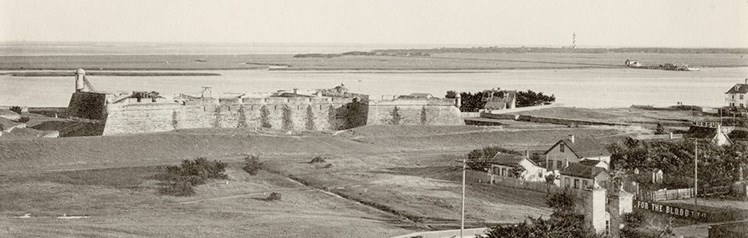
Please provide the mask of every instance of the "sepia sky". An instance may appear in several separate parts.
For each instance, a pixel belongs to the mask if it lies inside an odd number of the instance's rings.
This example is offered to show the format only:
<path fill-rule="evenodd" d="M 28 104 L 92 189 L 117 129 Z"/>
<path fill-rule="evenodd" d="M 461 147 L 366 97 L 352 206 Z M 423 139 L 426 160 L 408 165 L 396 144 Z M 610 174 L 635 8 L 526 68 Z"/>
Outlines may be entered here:
<path fill-rule="evenodd" d="M 722 0 L 718 1 L 688 0 L 637 0 L 617 1 L 585 0 L 512 1 L 490 0 L 483 1 L 425 0 L 323 0 L 248 1 L 230 0 L 179 1 L 153 0 L 65 0 L 0 0 L 0 41 L 108 41 L 131 42 L 184 42 L 299 43 L 411 44 L 451 45 L 558 46 L 571 44 L 572 32 L 577 33 L 577 45 L 581 47 L 609 46 L 704 47 L 748 47 L 748 0 Z"/>

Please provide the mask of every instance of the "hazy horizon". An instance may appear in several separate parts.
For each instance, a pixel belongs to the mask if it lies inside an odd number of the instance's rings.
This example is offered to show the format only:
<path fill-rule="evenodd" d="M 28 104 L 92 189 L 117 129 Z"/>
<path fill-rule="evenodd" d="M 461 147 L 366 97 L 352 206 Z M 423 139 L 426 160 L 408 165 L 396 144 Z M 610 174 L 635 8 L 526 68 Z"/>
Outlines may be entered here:
<path fill-rule="evenodd" d="M 535 0 L 518 2 L 484 1 L 461 2 L 416 0 L 412 1 L 371 1 L 355 0 L 347 1 L 329 0 L 307 1 L 203 1 L 193 0 L 171 1 L 111 1 L 77 0 L 67 1 L 33 0 L 28 1 L 0 0 L 0 4 L 7 7 L 0 11 L 0 42 L 139 42 L 152 43 L 267 44 L 279 42 L 297 44 L 422 45 L 441 46 L 536 46 L 559 47 L 572 45 L 572 35 L 576 33 L 576 45 L 581 48 L 612 47 L 723 48 L 748 48 L 748 2 L 733 0 L 714 2 L 684 0 L 605 2 L 590 0 L 543 1 Z"/>

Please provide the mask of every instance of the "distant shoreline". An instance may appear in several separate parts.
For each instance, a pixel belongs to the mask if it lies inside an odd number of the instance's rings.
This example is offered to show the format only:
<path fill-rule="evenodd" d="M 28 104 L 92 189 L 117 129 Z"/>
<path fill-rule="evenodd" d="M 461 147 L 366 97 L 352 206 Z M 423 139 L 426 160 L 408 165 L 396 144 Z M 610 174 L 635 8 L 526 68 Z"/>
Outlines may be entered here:
<path fill-rule="evenodd" d="M 604 54 L 590 53 L 443 53 L 415 54 L 407 52 L 403 55 L 398 53 L 373 55 L 344 55 L 333 57 L 296 57 L 290 54 L 268 55 L 253 54 L 243 55 L 96 55 L 74 56 L 0 56 L 0 71 L 27 71 L 66 70 L 71 72 L 79 68 L 95 71 L 195 71 L 199 72 L 223 70 L 313 71 L 401 71 L 480 71 L 530 69 L 543 70 L 570 69 L 607 69 L 624 68 L 626 60 L 638 61 L 646 65 L 662 65 L 666 64 L 685 65 L 701 68 L 748 67 L 748 58 L 740 54 L 696 54 L 610 53 Z M 189 74 L 175 73 L 175 75 L 148 75 L 138 74 L 133 76 L 218 76 L 214 74 L 200 73 Z"/>
<path fill-rule="evenodd" d="M 172 76 L 222 76 L 218 73 L 208 73 L 186 72 L 117 72 L 95 71 L 89 71 L 86 75 L 99 76 L 122 76 L 126 77 L 130 76 L 135 77 L 141 76 L 142 77 L 149 77 Z M 10 75 L 17 77 L 70 77 L 75 76 L 75 72 L 71 71 L 55 71 L 51 72 L 39 71 L 34 71 L 30 72 L 9 72 L 3 74 Z"/>

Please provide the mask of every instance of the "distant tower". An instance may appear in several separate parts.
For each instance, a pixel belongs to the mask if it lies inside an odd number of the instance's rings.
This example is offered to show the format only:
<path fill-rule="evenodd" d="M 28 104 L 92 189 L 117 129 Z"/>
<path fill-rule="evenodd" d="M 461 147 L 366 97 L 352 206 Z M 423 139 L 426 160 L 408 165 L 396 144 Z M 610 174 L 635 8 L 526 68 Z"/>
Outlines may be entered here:
<path fill-rule="evenodd" d="M 574 49 L 576 48 L 576 35 L 574 31 L 573 36 L 571 48 Z"/>
<path fill-rule="evenodd" d="M 82 68 L 78 68 L 76 72 L 75 90 L 76 92 L 80 92 L 84 91 L 85 87 L 85 82 L 84 84 L 85 78 L 85 72 Z"/>

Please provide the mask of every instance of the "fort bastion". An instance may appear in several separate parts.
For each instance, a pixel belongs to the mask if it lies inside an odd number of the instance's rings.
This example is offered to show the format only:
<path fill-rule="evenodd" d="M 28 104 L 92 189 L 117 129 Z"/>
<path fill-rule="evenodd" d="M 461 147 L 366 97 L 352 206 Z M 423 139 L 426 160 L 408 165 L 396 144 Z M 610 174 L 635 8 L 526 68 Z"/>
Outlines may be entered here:
<path fill-rule="evenodd" d="M 85 71 L 79 69 L 76 73 L 76 86 L 69 103 L 67 113 L 70 118 L 96 126 L 96 135 L 109 135 L 158 132 L 190 128 L 265 128 L 302 131 L 339 130 L 374 124 L 415 125 L 464 125 L 457 105 L 460 100 L 436 98 L 429 95 L 417 94 L 370 100 L 368 95 L 352 93 L 342 85 L 329 89 L 317 89 L 301 93 L 297 90 L 262 94 L 248 94 L 213 97 L 208 88 L 204 88 L 203 94 L 198 96 L 181 94 L 171 99 L 162 96 L 157 92 L 104 92 L 95 90 L 85 77 Z"/>

